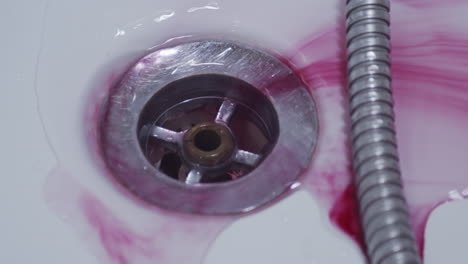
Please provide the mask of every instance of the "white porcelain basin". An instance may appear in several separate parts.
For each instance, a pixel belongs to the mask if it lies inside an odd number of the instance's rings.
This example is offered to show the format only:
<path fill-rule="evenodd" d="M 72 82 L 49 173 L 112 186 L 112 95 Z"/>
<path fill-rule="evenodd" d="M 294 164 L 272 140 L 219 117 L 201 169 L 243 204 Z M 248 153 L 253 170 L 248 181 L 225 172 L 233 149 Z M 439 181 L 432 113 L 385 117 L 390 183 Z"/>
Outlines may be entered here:
<path fill-rule="evenodd" d="M 0 158 L 3 170 L 0 201 L 1 218 L 0 257 L 5 263 L 136 264 L 156 263 L 160 264 L 275 263 L 312 264 L 365 263 L 365 258 L 359 245 L 342 230 L 353 231 L 353 219 L 344 195 L 349 181 L 343 100 L 340 62 L 342 34 L 344 1 L 295 0 L 291 1 L 168 0 L 152 1 L 105 0 L 95 1 L 18 0 L 3 3 L 0 14 L 2 36 L 0 72 L 4 100 L 0 105 L 2 126 Z M 159 209 L 144 205 L 119 187 L 103 172 L 92 142 L 95 106 L 106 95 L 106 91 L 133 62 L 168 41 L 181 42 L 194 38 L 210 38 L 232 40 L 256 46 L 280 56 L 294 65 L 304 77 L 318 106 L 321 133 L 315 155 L 302 185 L 262 210 L 238 217 L 197 217 L 164 213 Z M 413 210 L 415 228 L 420 238 L 424 237 L 424 263 L 465 263 L 468 258 L 466 247 L 468 215 L 468 202 L 462 199 L 468 195 L 468 124 L 466 120 L 468 93 L 468 33 L 466 29 L 468 3 L 461 1 L 414 0 L 393 2 L 392 19 L 396 112 L 402 166 L 408 200 Z M 428 224 L 424 226 L 430 212 Z"/>

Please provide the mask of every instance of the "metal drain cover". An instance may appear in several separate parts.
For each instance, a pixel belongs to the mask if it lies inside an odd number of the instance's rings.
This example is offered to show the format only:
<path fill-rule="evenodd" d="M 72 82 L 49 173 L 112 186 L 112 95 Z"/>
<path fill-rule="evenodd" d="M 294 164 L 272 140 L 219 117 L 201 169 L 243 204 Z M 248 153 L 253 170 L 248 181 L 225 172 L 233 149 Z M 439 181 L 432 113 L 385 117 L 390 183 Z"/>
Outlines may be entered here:
<path fill-rule="evenodd" d="M 288 66 L 269 54 L 236 43 L 208 40 L 186 43 L 161 49 L 146 56 L 136 63 L 110 92 L 105 113 L 101 121 L 101 142 L 104 159 L 108 168 L 121 184 L 137 196 L 149 203 L 168 209 L 183 212 L 203 214 L 230 214 L 250 211 L 276 198 L 290 187 L 309 164 L 317 137 L 317 121 L 315 105 L 304 83 Z"/>

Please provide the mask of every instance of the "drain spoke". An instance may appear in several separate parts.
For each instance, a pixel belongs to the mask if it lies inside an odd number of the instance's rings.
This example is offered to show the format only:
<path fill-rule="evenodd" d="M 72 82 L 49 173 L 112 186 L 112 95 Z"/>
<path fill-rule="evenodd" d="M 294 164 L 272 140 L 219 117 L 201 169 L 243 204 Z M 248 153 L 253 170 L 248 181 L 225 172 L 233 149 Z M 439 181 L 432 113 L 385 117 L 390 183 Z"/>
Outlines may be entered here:
<path fill-rule="evenodd" d="M 238 150 L 235 155 L 234 157 L 234 161 L 245 165 L 252 166 L 252 167 L 256 166 L 262 157 L 261 155 L 253 153 L 248 151 L 242 150 Z"/>
<path fill-rule="evenodd" d="M 217 115 L 215 119 L 215 122 L 220 123 L 220 122 L 223 123 L 228 124 L 234 113 L 235 112 L 236 104 L 232 101 L 226 98 L 223 102 L 218 111 Z"/>
<path fill-rule="evenodd" d="M 196 184 L 200 182 L 202 177 L 202 173 L 199 170 L 195 169 L 191 169 L 187 176 L 187 177 L 185 181 L 186 184 Z"/>
<path fill-rule="evenodd" d="M 156 138 L 168 143 L 178 144 L 181 141 L 183 134 L 182 132 L 178 132 L 167 129 L 162 127 L 156 126 L 153 129 L 153 130 L 151 135 Z"/>

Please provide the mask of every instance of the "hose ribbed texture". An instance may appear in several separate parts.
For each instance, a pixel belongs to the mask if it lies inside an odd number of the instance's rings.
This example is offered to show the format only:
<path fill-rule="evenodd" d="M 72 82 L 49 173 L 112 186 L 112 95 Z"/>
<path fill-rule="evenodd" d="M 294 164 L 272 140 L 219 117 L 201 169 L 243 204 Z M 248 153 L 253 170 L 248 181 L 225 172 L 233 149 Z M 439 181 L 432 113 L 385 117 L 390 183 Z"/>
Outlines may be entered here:
<path fill-rule="evenodd" d="M 352 145 L 356 187 L 362 227 L 363 227 L 368 256 L 372 264 L 421 264 L 412 229 L 410 224 L 408 210 L 402 188 L 395 133 L 392 95 L 391 90 L 389 15 L 389 0 L 347 0 L 347 31 L 348 75 L 352 131 Z"/>

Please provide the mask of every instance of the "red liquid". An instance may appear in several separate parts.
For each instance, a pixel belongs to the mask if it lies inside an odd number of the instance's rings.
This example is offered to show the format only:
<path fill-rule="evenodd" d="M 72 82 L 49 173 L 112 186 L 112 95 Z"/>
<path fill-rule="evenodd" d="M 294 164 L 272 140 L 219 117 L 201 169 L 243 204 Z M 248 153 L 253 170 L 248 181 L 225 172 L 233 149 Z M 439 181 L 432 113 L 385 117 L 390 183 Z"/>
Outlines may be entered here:
<path fill-rule="evenodd" d="M 451 27 L 450 16 L 444 15 L 430 20 L 424 15 L 442 13 L 443 2 L 407 1 L 405 5 L 394 4 L 392 27 L 393 63 L 395 107 L 402 168 L 406 192 L 418 241 L 422 249 L 424 227 L 430 212 L 438 205 L 455 197 L 458 191 L 460 199 L 465 195 L 464 188 L 468 187 L 468 177 L 463 176 L 468 169 L 468 164 L 464 160 L 468 143 L 465 137 L 468 127 L 465 117 L 468 111 L 468 34 L 464 35 Z M 234 218 L 199 217 L 176 214 L 147 205 L 136 199 L 114 181 L 107 171 L 99 156 L 97 130 L 102 99 L 115 83 L 120 73 L 110 78 L 95 93 L 85 120 L 86 136 L 90 144 L 91 154 L 112 184 L 127 201 L 125 206 L 119 207 L 101 200 L 98 193 L 93 193 L 72 180 L 80 175 L 71 175 L 64 168 L 54 171 L 47 187 L 47 197 L 52 207 L 74 225 L 89 244 L 92 251 L 105 263 L 131 264 L 159 263 L 164 264 L 201 263 L 205 254 L 216 237 Z M 341 229 L 362 245 L 359 221 L 354 198 L 348 140 L 347 107 L 345 76 L 344 31 L 332 28 L 314 35 L 296 50 L 285 56 L 285 60 L 296 66 L 310 88 L 318 107 L 320 127 L 319 143 L 309 170 L 303 180 L 303 187 L 310 191 L 328 209 L 330 219 Z M 445 5 L 457 2 L 444 1 Z"/>
<path fill-rule="evenodd" d="M 399 149 L 406 195 L 410 206 L 413 224 L 422 253 L 424 240 L 424 230 L 429 214 L 437 205 L 455 198 L 460 199 L 467 195 L 468 180 L 464 173 L 468 168 L 465 159 L 468 142 L 465 135 L 468 131 L 465 119 L 468 109 L 468 34 L 451 26 L 451 8 L 448 12 L 439 9 L 445 6 L 454 6 L 458 1 L 441 2 L 405 1 L 406 6 L 394 4 L 392 16 L 392 58 L 393 84 Z M 321 139 L 310 174 L 306 181 L 308 187 L 316 197 L 331 206 L 330 219 L 341 229 L 362 245 L 351 181 L 350 158 L 346 135 L 340 131 L 346 131 L 347 124 L 340 115 L 345 114 L 346 109 L 342 106 L 332 106 L 336 102 L 342 102 L 346 106 L 345 87 L 345 57 L 342 43 L 344 36 L 343 30 L 333 28 L 313 37 L 298 50 L 289 55 L 291 61 L 303 66 L 304 56 L 311 58 L 300 70 L 316 98 L 322 122 Z M 424 17 L 429 13 L 438 18 L 430 21 Z M 409 8 L 417 5 L 418 9 Z"/>

